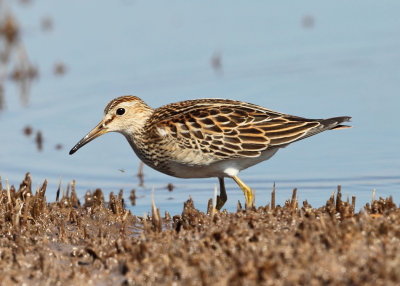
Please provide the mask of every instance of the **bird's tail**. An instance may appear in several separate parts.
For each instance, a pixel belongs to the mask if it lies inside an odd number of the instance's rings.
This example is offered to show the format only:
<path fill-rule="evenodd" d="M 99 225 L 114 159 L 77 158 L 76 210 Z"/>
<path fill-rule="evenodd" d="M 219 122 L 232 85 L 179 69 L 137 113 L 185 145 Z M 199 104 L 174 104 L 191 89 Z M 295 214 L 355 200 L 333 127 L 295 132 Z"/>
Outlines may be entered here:
<path fill-rule="evenodd" d="M 351 128 L 351 126 L 342 124 L 343 122 L 347 122 L 351 120 L 351 116 L 343 116 L 339 117 L 333 117 L 333 118 L 313 120 L 313 121 L 317 121 L 321 124 L 315 128 L 311 128 L 305 135 L 301 137 L 294 141 L 298 141 L 317 134 L 327 130 L 350 128 Z"/>
<path fill-rule="evenodd" d="M 350 128 L 353 126 L 348 125 L 344 125 L 341 123 L 347 122 L 351 120 L 351 117 L 349 116 L 340 116 L 342 117 L 337 117 L 326 119 L 321 120 L 320 122 L 324 130 L 328 130 L 339 129 Z"/>

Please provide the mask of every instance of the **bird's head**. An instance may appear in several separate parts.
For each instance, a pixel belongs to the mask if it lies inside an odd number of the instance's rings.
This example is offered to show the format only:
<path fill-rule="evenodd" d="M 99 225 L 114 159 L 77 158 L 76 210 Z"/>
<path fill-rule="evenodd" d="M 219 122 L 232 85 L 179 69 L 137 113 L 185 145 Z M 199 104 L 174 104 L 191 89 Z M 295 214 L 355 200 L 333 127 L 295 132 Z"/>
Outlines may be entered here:
<path fill-rule="evenodd" d="M 108 132 L 118 132 L 123 134 L 127 137 L 130 137 L 140 133 L 146 122 L 153 112 L 153 109 L 149 107 L 146 103 L 136 96 L 122 96 L 111 100 L 105 108 L 103 118 L 99 124 L 94 128 L 71 149 L 69 153 L 71 155 L 77 151 L 77 150 L 96 138 Z"/>

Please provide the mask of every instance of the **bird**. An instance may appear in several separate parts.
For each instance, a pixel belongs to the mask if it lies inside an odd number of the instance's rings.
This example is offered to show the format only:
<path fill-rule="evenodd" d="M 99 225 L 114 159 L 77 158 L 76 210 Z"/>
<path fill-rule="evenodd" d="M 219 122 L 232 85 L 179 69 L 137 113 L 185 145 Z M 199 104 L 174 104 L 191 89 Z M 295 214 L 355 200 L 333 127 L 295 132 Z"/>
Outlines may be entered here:
<path fill-rule="evenodd" d="M 179 178 L 204 178 L 215 177 L 219 179 L 220 192 L 216 200 L 215 208 L 219 211 L 224 205 L 227 200 L 224 179 L 228 177 L 233 179 L 244 192 L 247 206 L 251 207 L 253 200 L 253 190 L 238 177 L 238 173 L 243 170 L 270 158 L 280 149 L 285 147 L 292 143 L 317 134 L 326 130 L 338 129 L 352 127 L 341 123 L 350 121 L 351 116 L 343 116 L 324 119 L 309 119 L 277 112 L 254 104 L 234 100 L 213 98 L 188 100 L 166 105 L 153 109 L 137 96 L 125 95 L 111 100 L 104 109 L 104 115 L 100 123 L 78 142 L 70 151 L 70 155 L 94 139 L 108 132 L 117 132 L 123 134 L 139 159 L 152 168 L 162 173 Z"/>

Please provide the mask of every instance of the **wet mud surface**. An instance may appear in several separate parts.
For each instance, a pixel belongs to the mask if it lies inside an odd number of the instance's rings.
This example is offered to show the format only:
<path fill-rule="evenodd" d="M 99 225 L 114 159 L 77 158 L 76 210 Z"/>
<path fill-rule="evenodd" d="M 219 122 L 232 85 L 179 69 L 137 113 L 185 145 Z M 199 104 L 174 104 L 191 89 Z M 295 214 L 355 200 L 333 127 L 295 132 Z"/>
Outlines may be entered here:
<path fill-rule="evenodd" d="M 330 197 L 322 208 L 314 209 L 306 202 L 299 204 L 296 199 L 296 193 L 281 206 L 275 206 L 273 193 L 269 204 L 245 210 L 239 204 L 236 213 L 213 213 L 211 201 L 206 213 L 196 209 L 190 199 L 184 205 L 182 214 L 171 217 L 167 212 L 162 216 L 154 205 L 152 213 L 144 217 L 135 217 L 125 208 L 122 193 L 105 198 L 100 189 L 86 195 L 83 201 L 79 201 L 72 183 L 71 190 L 59 195 L 57 201 L 50 203 L 46 201 L 46 182 L 36 190 L 32 190 L 30 175 L 28 174 L 19 187 L 9 186 L 3 180 L 0 189 L 0 285 L 116 285 L 398 285 L 400 281 L 400 211 L 391 198 L 374 200 L 359 212 L 354 212 L 355 198 L 342 200 L 340 190 Z"/>

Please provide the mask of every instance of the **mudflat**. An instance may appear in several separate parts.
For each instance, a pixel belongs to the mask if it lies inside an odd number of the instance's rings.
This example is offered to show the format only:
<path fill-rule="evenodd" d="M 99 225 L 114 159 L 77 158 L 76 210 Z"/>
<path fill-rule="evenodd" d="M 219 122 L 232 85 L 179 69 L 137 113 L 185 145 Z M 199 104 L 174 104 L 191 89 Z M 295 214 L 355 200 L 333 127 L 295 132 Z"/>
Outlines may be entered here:
<path fill-rule="evenodd" d="M 58 196 L 56 202 L 46 202 L 46 182 L 33 192 L 30 175 L 28 173 L 19 187 L 0 185 L 0 285 L 7 285 L 178 285 L 398 285 L 400 281 L 398 267 L 400 263 L 400 210 L 390 198 L 373 200 L 357 213 L 354 209 L 356 199 L 342 199 L 340 187 L 321 208 L 313 208 L 306 201 L 299 205 L 296 198 L 296 193 L 281 206 L 275 206 L 274 191 L 268 204 L 244 210 L 239 204 L 236 212 L 214 212 L 210 201 L 208 210 L 202 211 L 196 209 L 192 200 L 185 202 L 181 215 L 170 216 L 167 212 L 161 216 L 159 211 L 154 205 L 152 213 L 142 217 L 134 216 L 126 209 L 122 194 L 111 194 L 106 201 L 100 189 L 87 193 L 83 201 L 78 201 L 73 183 L 70 190 Z"/>

